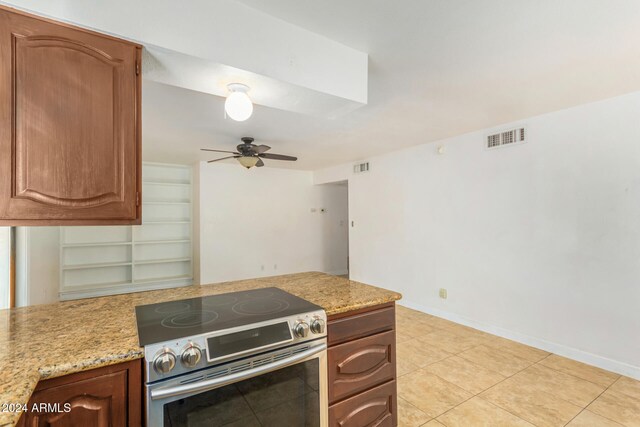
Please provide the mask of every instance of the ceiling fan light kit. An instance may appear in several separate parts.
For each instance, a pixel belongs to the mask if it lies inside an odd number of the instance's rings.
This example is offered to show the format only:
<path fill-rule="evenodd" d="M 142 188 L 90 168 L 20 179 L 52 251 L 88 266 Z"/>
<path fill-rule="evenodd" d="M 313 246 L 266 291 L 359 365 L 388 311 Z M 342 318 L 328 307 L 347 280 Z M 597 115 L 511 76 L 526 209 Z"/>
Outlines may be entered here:
<path fill-rule="evenodd" d="M 258 157 L 248 156 L 242 156 L 237 158 L 238 162 L 244 167 L 248 169 L 252 167 L 256 166 L 257 163 L 259 159 Z"/>
<path fill-rule="evenodd" d="M 265 153 L 272 148 L 266 145 L 257 145 L 253 144 L 254 138 L 248 137 L 241 138 L 243 143 L 237 146 L 237 151 L 232 151 L 202 148 L 201 150 L 214 152 L 231 154 L 230 156 L 209 160 L 208 163 L 234 158 L 244 167 L 248 169 L 254 167 L 260 167 L 264 166 L 263 158 L 266 159 L 286 161 L 296 161 L 298 157 L 277 154 Z"/>
<path fill-rule="evenodd" d="M 247 86 L 239 83 L 232 83 L 227 86 L 230 92 L 225 101 L 225 112 L 230 118 L 236 121 L 244 121 L 251 117 L 253 110 L 253 104 L 247 93 L 251 89 Z"/>

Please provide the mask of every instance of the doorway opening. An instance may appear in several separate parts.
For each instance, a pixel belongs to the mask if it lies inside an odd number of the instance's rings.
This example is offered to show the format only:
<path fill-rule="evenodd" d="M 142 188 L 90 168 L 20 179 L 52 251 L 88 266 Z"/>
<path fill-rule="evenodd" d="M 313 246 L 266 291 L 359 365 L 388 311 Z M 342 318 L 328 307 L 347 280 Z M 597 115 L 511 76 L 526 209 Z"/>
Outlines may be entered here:
<path fill-rule="evenodd" d="M 348 181 L 344 181 L 334 182 L 323 185 L 324 189 L 324 207 L 320 211 L 323 217 L 323 237 L 325 249 L 325 271 L 330 274 L 346 278 L 350 278 L 349 271 L 349 194 Z"/>

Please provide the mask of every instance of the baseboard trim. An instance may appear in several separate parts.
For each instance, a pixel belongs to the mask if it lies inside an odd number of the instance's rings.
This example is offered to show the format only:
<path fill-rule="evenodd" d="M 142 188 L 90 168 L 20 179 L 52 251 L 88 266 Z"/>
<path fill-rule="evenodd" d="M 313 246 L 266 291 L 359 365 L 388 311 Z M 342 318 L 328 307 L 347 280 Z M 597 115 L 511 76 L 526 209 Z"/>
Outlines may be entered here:
<path fill-rule="evenodd" d="M 631 365 L 591 353 L 546 340 L 537 338 L 499 327 L 482 323 L 469 318 L 435 308 L 423 306 L 404 299 L 399 302 L 400 305 L 439 317 L 495 335 L 537 348 L 584 363 L 639 380 L 640 380 L 640 367 Z"/>
<path fill-rule="evenodd" d="M 339 270 L 337 271 L 329 271 L 325 272 L 326 274 L 338 276 L 343 275 L 345 275 L 349 273 L 348 270 Z"/>

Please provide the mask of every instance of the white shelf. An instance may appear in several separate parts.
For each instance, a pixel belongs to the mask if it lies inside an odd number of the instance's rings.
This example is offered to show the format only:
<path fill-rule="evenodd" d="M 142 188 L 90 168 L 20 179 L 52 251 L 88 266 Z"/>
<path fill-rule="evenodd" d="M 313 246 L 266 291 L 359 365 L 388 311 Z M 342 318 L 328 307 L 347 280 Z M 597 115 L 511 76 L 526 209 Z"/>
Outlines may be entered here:
<path fill-rule="evenodd" d="M 131 241 L 127 242 L 111 242 L 81 243 L 63 243 L 60 248 L 69 248 L 92 247 L 115 246 L 128 246 L 133 245 Z"/>
<path fill-rule="evenodd" d="M 127 262 L 111 262 L 101 263 L 87 264 L 67 265 L 63 265 L 62 268 L 64 270 L 80 270 L 85 269 L 104 268 L 111 267 L 128 266 L 133 265 L 131 261 Z"/>
<path fill-rule="evenodd" d="M 157 244 L 161 244 L 182 243 L 188 243 L 192 241 L 189 239 L 176 239 L 174 240 L 165 240 L 145 241 L 137 241 L 136 240 L 135 245 L 140 245 Z"/>
<path fill-rule="evenodd" d="M 157 225 L 176 224 L 189 224 L 192 222 L 188 220 L 170 221 L 172 220 L 159 220 L 157 221 L 149 221 L 143 222 L 142 226 L 143 225 Z"/>
<path fill-rule="evenodd" d="M 152 290 L 163 289 L 187 286 L 192 285 L 192 278 L 161 282 L 135 283 L 131 281 L 108 284 L 104 284 L 94 288 L 87 287 L 80 289 L 60 291 L 59 296 L 61 300 L 70 300 L 100 296 L 112 295 L 116 293 L 122 294 Z M 105 285 L 112 285 L 110 286 L 103 286 Z"/>
<path fill-rule="evenodd" d="M 169 181 L 143 181 L 143 185 L 150 185 L 171 186 L 190 186 L 191 184 L 190 182 L 186 182 L 176 181 L 173 182 Z"/>
<path fill-rule="evenodd" d="M 71 299 L 172 287 L 191 284 L 193 276 L 192 247 L 192 172 L 191 167 L 182 165 L 170 165 L 144 162 L 143 167 L 143 213 L 146 218 L 140 226 L 120 226 L 116 234 L 95 228 L 61 228 L 60 251 L 60 299 Z M 116 242 L 92 241 L 93 240 L 121 240 Z"/>
<path fill-rule="evenodd" d="M 123 287 L 132 285 L 132 281 L 128 280 L 129 281 L 107 282 L 77 286 L 79 285 L 72 285 L 68 287 L 60 293 L 71 294 L 78 292 L 85 292 L 89 290 L 96 289 L 111 289 Z"/>
<path fill-rule="evenodd" d="M 143 205 L 189 205 L 192 203 L 189 201 L 178 201 L 162 200 L 144 201 L 143 199 Z"/>
<path fill-rule="evenodd" d="M 134 280 L 133 283 L 135 284 L 158 283 L 163 282 L 183 280 L 192 280 L 192 275 L 177 275 L 179 276 L 164 277 L 156 278 L 142 279 Z"/>
<path fill-rule="evenodd" d="M 182 262 L 190 262 L 193 260 L 190 258 L 168 258 L 166 259 L 146 260 L 142 260 L 136 261 L 137 266 L 138 265 L 159 264 L 167 263 Z"/>

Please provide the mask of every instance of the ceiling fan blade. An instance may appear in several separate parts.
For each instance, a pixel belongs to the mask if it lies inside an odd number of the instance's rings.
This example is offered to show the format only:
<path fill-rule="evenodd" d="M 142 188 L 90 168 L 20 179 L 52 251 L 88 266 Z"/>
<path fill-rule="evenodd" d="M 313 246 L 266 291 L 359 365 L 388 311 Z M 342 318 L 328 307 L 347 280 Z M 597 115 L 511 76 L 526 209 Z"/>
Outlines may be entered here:
<path fill-rule="evenodd" d="M 275 160 L 296 161 L 297 157 L 290 156 L 277 154 L 262 153 L 264 154 L 259 154 L 259 157 Z"/>
<path fill-rule="evenodd" d="M 201 148 L 201 151 L 219 152 L 222 153 L 229 153 L 238 155 L 241 153 L 236 152 L 223 150 L 209 149 Z"/>
<path fill-rule="evenodd" d="M 252 149 L 258 154 L 261 154 L 271 149 L 272 148 L 266 145 L 258 145 L 260 146 L 256 146 Z"/>
<path fill-rule="evenodd" d="M 263 159 L 259 159 L 256 164 L 255 166 L 258 167 L 263 167 L 265 165 L 263 161 L 261 160 Z"/>
<path fill-rule="evenodd" d="M 227 159 L 242 157 L 239 155 L 233 155 L 235 156 L 230 156 L 217 159 L 211 160 L 210 160 L 206 163 L 210 163 L 219 161 Z"/>

